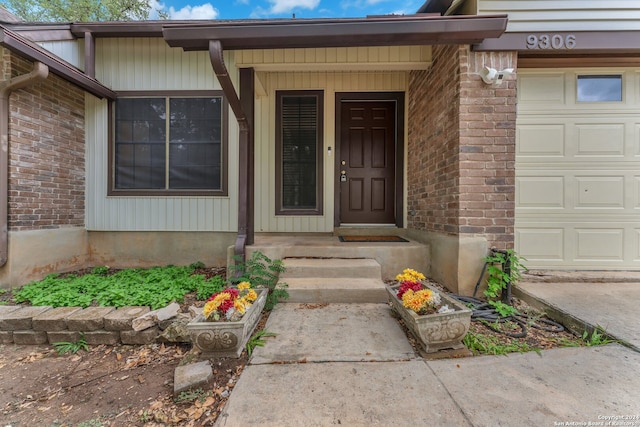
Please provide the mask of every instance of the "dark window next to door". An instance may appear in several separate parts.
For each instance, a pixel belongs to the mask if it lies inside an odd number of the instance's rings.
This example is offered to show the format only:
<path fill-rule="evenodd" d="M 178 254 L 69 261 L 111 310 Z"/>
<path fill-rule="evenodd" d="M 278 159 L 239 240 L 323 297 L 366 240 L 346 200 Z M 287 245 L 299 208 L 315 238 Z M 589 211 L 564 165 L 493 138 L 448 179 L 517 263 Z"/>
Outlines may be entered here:
<path fill-rule="evenodd" d="M 115 102 L 114 129 L 112 194 L 123 195 L 170 194 L 189 195 L 224 195 L 226 191 L 226 146 L 224 102 L 222 96 L 183 95 L 171 96 L 144 94 L 139 96 L 122 96 Z"/>
<path fill-rule="evenodd" d="M 278 91 L 276 98 L 277 121 L 276 126 L 276 165 L 277 169 L 276 180 L 276 214 L 283 215 L 317 215 L 322 214 L 322 158 L 323 140 L 322 129 L 323 95 L 322 91 Z"/>

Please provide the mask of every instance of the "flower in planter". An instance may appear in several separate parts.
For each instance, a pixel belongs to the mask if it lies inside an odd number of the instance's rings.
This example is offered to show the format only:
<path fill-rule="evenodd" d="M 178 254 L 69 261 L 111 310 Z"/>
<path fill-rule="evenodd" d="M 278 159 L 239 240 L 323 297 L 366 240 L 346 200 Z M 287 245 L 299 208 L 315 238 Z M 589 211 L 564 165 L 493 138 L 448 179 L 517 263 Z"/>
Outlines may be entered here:
<path fill-rule="evenodd" d="M 428 289 L 421 289 L 417 291 L 410 289 L 403 294 L 402 299 L 403 306 L 414 311 L 418 314 L 426 314 L 434 312 L 438 309 L 441 303 L 441 299 L 440 295 Z"/>
<path fill-rule="evenodd" d="M 413 311 L 420 315 L 436 313 L 446 313 L 454 311 L 446 305 L 441 305 L 441 298 L 440 294 L 425 287 L 422 282 L 426 277 L 421 273 L 412 269 L 405 269 L 402 273 L 396 276 L 396 280 L 400 282 L 396 295 L 401 300 L 404 307 Z"/>
<path fill-rule="evenodd" d="M 212 295 L 207 301 L 203 309 L 203 314 L 207 321 L 218 321 L 222 320 L 235 321 L 239 320 L 257 298 L 257 294 L 249 282 L 240 282 L 236 288 L 228 288 Z"/>
<path fill-rule="evenodd" d="M 408 269 L 404 269 L 402 273 L 396 276 L 396 280 L 399 282 L 420 282 L 426 278 L 423 274 L 415 270 L 407 268 Z"/>

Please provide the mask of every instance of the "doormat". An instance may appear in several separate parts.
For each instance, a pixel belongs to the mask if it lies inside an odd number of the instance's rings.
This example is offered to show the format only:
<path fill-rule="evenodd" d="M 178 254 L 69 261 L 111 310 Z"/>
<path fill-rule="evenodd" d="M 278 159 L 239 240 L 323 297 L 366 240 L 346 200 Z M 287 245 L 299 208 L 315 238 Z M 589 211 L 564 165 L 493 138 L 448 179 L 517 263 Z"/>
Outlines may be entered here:
<path fill-rule="evenodd" d="M 409 241 L 401 237 L 393 235 L 385 236 L 357 236 L 338 236 L 341 242 L 353 243 L 370 242 L 409 242 Z"/>

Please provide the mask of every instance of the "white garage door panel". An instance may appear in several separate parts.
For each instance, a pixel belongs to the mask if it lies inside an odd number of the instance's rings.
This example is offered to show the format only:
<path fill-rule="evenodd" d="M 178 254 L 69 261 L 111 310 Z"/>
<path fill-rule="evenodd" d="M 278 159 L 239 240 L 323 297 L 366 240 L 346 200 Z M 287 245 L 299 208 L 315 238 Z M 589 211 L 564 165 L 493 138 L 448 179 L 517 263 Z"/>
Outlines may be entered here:
<path fill-rule="evenodd" d="M 616 208 L 623 209 L 625 200 L 625 181 L 624 176 L 605 177 L 601 176 L 575 176 L 576 184 L 575 189 L 577 190 L 576 199 L 576 208 Z"/>
<path fill-rule="evenodd" d="M 544 124 L 540 125 L 532 124 L 523 125 L 517 128 L 518 138 L 518 155 L 523 156 L 533 156 L 560 157 L 564 156 L 565 124 Z"/>
<path fill-rule="evenodd" d="M 553 209 L 564 208 L 564 177 L 560 176 L 553 177 L 549 176 L 535 177 L 537 176 L 523 176 L 516 179 L 517 183 L 516 202 L 518 206 L 536 209 Z"/>
<path fill-rule="evenodd" d="M 528 262 L 543 261 L 559 262 L 563 261 L 564 249 L 564 229 L 558 228 L 554 229 L 550 228 L 531 228 L 529 229 L 521 228 L 516 231 L 515 237 L 516 245 L 519 249 L 519 254 L 528 260 Z"/>
<path fill-rule="evenodd" d="M 578 141 L 577 151 L 576 155 L 581 156 L 623 156 L 625 145 L 625 132 L 623 124 L 613 124 L 609 125 L 601 124 L 576 124 Z"/>
<path fill-rule="evenodd" d="M 624 261 L 624 229 L 597 229 L 579 228 L 575 229 L 576 249 L 575 259 L 598 262 L 605 261 Z"/>
<path fill-rule="evenodd" d="M 564 79 L 565 77 L 563 73 L 538 73 L 531 75 L 518 75 L 518 94 L 519 102 L 523 102 L 529 104 L 555 105 L 560 106 L 565 104 L 565 90 Z"/>
<path fill-rule="evenodd" d="M 582 70 L 518 70 L 518 110 L 516 140 L 516 225 L 515 238 L 516 250 L 527 259 L 526 265 L 530 268 L 584 269 L 629 269 L 640 270 L 640 71 L 629 69 L 592 69 Z M 623 102 L 582 103 L 576 102 L 576 76 L 586 74 L 623 75 Z"/>
<path fill-rule="evenodd" d="M 558 221 L 551 220 L 546 223 L 531 223 L 527 221 L 520 221 L 515 234 L 515 242 L 518 253 L 526 259 L 525 265 L 530 268 L 579 269 L 591 270 L 606 269 L 640 269 L 640 229 L 631 224 L 623 224 L 623 228 L 613 229 L 597 228 L 601 225 L 594 222 L 575 224 L 568 224 L 558 227 Z"/>

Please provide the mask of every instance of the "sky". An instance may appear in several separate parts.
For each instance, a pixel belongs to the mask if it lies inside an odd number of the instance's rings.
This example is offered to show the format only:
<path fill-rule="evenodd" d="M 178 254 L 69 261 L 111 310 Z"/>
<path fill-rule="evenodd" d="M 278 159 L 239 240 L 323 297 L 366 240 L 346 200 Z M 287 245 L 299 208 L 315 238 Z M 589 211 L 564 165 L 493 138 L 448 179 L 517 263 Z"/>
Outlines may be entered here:
<path fill-rule="evenodd" d="M 259 19 L 282 18 L 315 18 L 357 18 L 369 15 L 404 14 L 414 14 L 425 0 L 210 0 L 149 0 L 154 10 L 160 9 L 167 13 L 172 20 L 203 19 Z M 152 13 L 150 20 L 158 17 Z"/>

